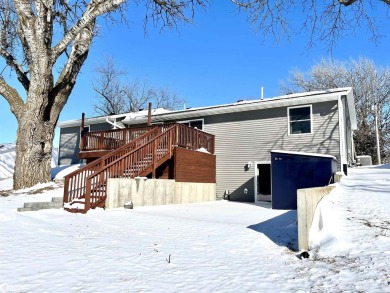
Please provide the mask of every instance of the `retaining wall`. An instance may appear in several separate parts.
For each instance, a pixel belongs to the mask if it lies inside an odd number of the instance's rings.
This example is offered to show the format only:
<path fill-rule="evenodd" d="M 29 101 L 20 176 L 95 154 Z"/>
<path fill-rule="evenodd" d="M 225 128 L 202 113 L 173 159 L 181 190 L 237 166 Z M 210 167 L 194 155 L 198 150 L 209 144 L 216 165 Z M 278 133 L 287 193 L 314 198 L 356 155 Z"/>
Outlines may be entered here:
<path fill-rule="evenodd" d="M 132 201 L 134 207 L 140 206 L 191 203 L 208 201 L 212 201 L 216 200 L 216 183 L 205 183 L 177 182 L 172 179 L 147 179 L 144 177 L 140 177 L 135 179 L 117 178 L 108 179 L 107 188 L 106 208 L 114 208 L 123 207 L 126 202 Z"/>
<path fill-rule="evenodd" d="M 322 198 L 330 193 L 334 186 L 327 186 L 325 187 L 321 187 L 302 189 L 297 189 L 297 202 L 298 224 L 298 242 L 299 250 L 308 250 L 308 245 L 309 235 L 310 229 L 315 211 L 318 204 Z"/>

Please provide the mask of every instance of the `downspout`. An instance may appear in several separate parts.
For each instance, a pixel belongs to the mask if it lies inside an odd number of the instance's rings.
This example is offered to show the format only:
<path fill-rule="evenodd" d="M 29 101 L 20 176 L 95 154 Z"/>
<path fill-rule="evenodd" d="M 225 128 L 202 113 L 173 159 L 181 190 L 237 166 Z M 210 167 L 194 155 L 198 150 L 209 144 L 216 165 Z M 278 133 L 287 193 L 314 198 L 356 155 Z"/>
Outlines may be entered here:
<path fill-rule="evenodd" d="M 348 164 L 345 157 L 345 139 L 344 141 L 345 135 L 345 123 L 344 118 L 345 120 L 344 113 L 344 109 L 342 101 L 342 97 L 340 94 L 338 97 L 338 102 L 339 122 L 339 136 L 340 142 L 339 146 L 340 150 L 340 161 L 341 172 L 342 170 L 346 176 L 347 174 L 347 164 Z"/>
<path fill-rule="evenodd" d="M 353 163 L 356 163 L 357 161 L 355 149 L 354 136 L 353 129 L 351 132 L 351 145 L 352 157 Z"/>

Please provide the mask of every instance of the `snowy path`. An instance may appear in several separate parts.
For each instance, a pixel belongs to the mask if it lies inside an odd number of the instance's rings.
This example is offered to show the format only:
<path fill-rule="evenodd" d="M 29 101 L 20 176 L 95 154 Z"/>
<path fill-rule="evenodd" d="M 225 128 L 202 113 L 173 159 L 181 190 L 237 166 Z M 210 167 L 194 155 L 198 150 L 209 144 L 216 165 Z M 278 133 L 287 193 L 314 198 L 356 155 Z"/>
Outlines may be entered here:
<path fill-rule="evenodd" d="M 296 211 L 273 211 L 254 205 L 229 202 L 224 201 L 186 205 L 142 207 L 131 210 L 117 209 L 104 211 L 100 209 L 94 210 L 85 215 L 72 214 L 59 210 L 17 213 L 15 209 L 28 200 L 42 200 L 61 195 L 62 189 L 51 190 L 37 195 L 22 194 L 0 198 L 0 292 L 342 292 L 390 292 L 389 279 L 390 236 L 388 228 L 390 219 L 390 169 L 360 169 L 354 171 L 322 202 L 322 230 L 313 232 L 313 243 L 321 243 L 320 249 L 312 254 L 310 259 L 301 260 L 283 245 L 293 246 L 296 242 Z M 336 220 L 338 225 L 330 230 L 328 226 Z"/>

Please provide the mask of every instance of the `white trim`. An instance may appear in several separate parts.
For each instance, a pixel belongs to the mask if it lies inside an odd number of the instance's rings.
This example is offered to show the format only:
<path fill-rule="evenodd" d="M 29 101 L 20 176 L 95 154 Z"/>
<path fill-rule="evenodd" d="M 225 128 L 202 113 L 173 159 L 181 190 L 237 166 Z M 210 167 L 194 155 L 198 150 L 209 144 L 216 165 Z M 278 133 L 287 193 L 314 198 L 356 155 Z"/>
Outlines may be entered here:
<path fill-rule="evenodd" d="M 288 131 L 288 136 L 306 135 L 310 135 L 313 134 L 313 117 L 312 108 L 312 104 L 307 104 L 309 105 L 304 105 L 287 107 L 287 113 Z M 294 134 L 290 133 L 290 116 L 289 111 L 290 109 L 301 108 L 306 108 L 304 107 L 309 107 L 310 109 L 310 133 L 300 133 Z"/>
<path fill-rule="evenodd" d="M 339 144 L 340 152 L 340 160 L 341 166 L 340 167 L 342 171 L 343 166 L 341 165 L 345 164 L 348 164 L 345 142 L 345 124 L 344 109 L 342 100 L 342 96 L 340 94 L 338 101 L 339 127 L 339 132 L 340 146 Z"/>
<path fill-rule="evenodd" d="M 271 150 L 271 153 L 275 153 L 290 154 L 294 155 L 309 156 L 322 157 L 329 158 L 333 159 L 337 161 L 336 157 L 329 155 L 315 153 L 299 152 L 291 151 L 275 150 Z"/>
<path fill-rule="evenodd" d="M 260 164 L 269 164 L 271 168 L 271 161 L 255 161 L 253 162 L 254 170 L 254 203 L 259 203 L 263 201 L 259 201 L 257 197 L 258 193 L 257 186 L 257 176 L 259 176 L 258 171 L 257 165 Z M 270 177 L 272 177 L 272 170 L 270 170 Z M 271 191 L 271 203 L 272 201 L 272 189 Z M 271 190 L 272 188 L 272 182 L 270 182 L 271 186 Z M 272 178 L 271 179 L 272 181 Z"/>

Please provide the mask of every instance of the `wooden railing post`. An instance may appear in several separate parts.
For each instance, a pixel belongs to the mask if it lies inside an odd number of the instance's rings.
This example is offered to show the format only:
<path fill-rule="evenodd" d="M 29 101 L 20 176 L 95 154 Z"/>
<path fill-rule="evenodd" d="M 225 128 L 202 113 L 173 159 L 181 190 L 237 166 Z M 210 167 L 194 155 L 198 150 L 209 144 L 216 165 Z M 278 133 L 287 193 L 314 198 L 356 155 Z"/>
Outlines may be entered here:
<path fill-rule="evenodd" d="M 85 145 L 84 138 L 84 130 L 85 124 L 84 126 L 85 120 L 85 113 L 82 113 L 82 116 L 80 130 L 80 144 L 79 146 L 80 150 L 84 150 Z"/>
<path fill-rule="evenodd" d="M 172 135 L 172 131 L 169 131 L 168 134 L 168 149 L 169 155 L 171 158 L 172 154 L 172 148 L 173 142 Z"/>
<path fill-rule="evenodd" d="M 151 126 L 151 116 L 152 108 L 152 104 L 153 103 L 149 102 L 148 107 L 148 115 L 147 126 Z"/>
<path fill-rule="evenodd" d="M 105 149 L 104 140 L 104 134 L 106 133 L 102 132 L 101 131 L 99 139 L 99 143 L 100 147 L 99 148 L 103 150 Z"/>
<path fill-rule="evenodd" d="M 196 150 L 199 149 L 199 131 L 200 130 L 196 129 L 196 139 L 195 148 Z"/>
<path fill-rule="evenodd" d="M 64 190 L 63 203 L 65 203 L 69 202 L 69 178 L 67 177 L 65 177 L 64 186 Z"/>
<path fill-rule="evenodd" d="M 154 139 L 152 143 L 152 163 L 151 161 L 152 165 L 152 178 L 156 178 L 156 169 L 155 167 L 157 158 L 156 157 L 157 152 L 156 147 L 157 149 L 156 139 Z"/>
<path fill-rule="evenodd" d="M 125 127 L 123 130 L 123 145 L 127 144 L 126 143 L 126 136 L 127 132 Z"/>
<path fill-rule="evenodd" d="M 92 179 L 87 179 L 86 189 L 85 198 L 85 206 L 84 204 L 85 211 L 88 211 L 91 207 L 91 200 L 90 202 L 91 195 L 91 191 Z"/>

